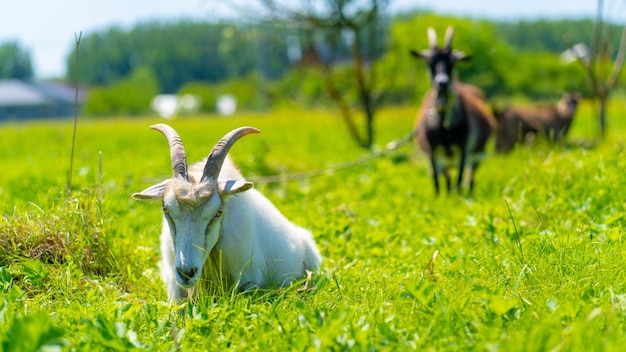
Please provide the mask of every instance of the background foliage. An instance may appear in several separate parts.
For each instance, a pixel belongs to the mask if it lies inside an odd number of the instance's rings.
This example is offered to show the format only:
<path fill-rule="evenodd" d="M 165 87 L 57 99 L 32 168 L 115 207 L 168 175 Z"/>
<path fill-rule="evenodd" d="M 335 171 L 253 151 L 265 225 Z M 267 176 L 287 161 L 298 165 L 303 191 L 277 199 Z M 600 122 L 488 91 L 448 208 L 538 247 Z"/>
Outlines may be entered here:
<path fill-rule="evenodd" d="M 8 42 L 6 43 L 0 43 L 0 68 L 0 79 L 7 78 L 11 78 L 25 80 L 30 80 L 33 76 L 33 69 L 30 56 L 30 53 L 17 42 Z"/>
<path fill-rule="evenodd" d="M 153 21 L 139 24 L 128 30 L 112 28 L 84 36 L 80 48 L 79 77 L 82 83 L 93 88 L 97 94 L 91 95 L 85 113 L 89 115 L 118 114 L 137 114 L 133 101 L 144 103 L 145 99 L 125 99 L 126 91 L 119 86 L 131 87 L 134 70 L 150 69 L 156 81 L 146 86 L 146 92 L 181 93 L 193 91 L 195 95 L 203 97 L 202 111 L 214 111 L 216 97 L 225 92 L 234 95 L 243 109 L 257 109 L 269 106 L 324 106 L 329 104 L 321 74 L 307 64 L 304 30 L 274 23 L 211 23 L 184 20 L 176 22 Z M 424 65 L 408 56 L 408 50 L 426 48 L 426 27 L 433 26 L 439 31 L 441 38 L 448 24 L 456 27 L 454 47 L 473 56 L 473 61 L 458 65 L 460 77 L 483 88 L 490 99 L 555 100 L 564 92 L 574 90 L 587 93 L 585 73 L 577 64 L 565 64 L 558 57 L 567 48 L 566 38 L 572 43 L 589 42 L 593 28 L 592 20 L 549 20 L 506 22 L 495 22 L 477 19 L 463 19 L 422 13 L 392 16 L 379 27 L 382 47 L 376 64 L 382 78 L 378 94 L 384 94 L 384 104 L 393 105 L 412 103 L 423 94 L 427 87 Z M 358 94 L 350 79 L 353 69 L 348 63 L 348 38 L 343 36 L 328 38 L 316 39 L 326 60 L 331 60 L 335 68 L 337 85 L 356 105 Z M 619 27 L 613 24 L 609 29 L 611 40 L 617 45 Z M 67 72 L 73 72 L 74 53 L 68 53 Z M 289 52 L 294 50 L 297 55 L 290 59 Z M 143 86 L 137 84 L 132 90 L 141 90 Z M 118 102 L 114 108 L 110 100 Z"/>

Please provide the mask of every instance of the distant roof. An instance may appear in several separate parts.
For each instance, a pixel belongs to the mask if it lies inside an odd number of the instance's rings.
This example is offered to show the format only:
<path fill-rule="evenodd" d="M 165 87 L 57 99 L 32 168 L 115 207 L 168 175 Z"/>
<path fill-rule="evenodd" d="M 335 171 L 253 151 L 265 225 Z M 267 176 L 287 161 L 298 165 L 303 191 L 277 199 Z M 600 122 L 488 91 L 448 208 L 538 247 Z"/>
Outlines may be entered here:
<path fill-rule="evenodd" d="M 44 105 L 59 103 L 64 103 L 73 104 L 76 97 L 76 93 L 74 87 L 54 82 L 28 82 L 15 79 L 0 79 L 0 106 L 21 106 Z M 85 95 L 84 89 L 79 89 L 78 100 L 80 105 L 84 99 Z"/>
<path fill-rule="evenodd" d="M 31 84 L 15 79 L 9 79 L 5 80 L 0 80 L 0 106 L 14 106 L 37 105 L 42 105 L 50 103 L 50 100 L 42 93 L 32 88 Z"/>
<path fill-rule="evenodd" d="M 33 87 L 48 97 L 60 101 L 73 104 L 76 99 L 76 90 L 74 86 L 64 84 L 55 82 L 36 82 L 31 84 Z M 82 102 L 85 96 L 85 90 L 79 87 L 78 94 L 78 99 L 79 103 Z"/>

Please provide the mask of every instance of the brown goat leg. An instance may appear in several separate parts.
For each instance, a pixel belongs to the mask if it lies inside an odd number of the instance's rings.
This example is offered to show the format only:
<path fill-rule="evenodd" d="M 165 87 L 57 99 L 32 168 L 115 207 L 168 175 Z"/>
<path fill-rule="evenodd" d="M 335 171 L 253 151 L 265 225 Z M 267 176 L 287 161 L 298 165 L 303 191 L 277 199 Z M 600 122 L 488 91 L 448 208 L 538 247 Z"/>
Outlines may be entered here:
<path fill-rule="evenodd" d="M 439 195 L 439 184 L 438 179 L 439 175 L 438 174 L 438 170 L 435 159 L 434 155 L 432 156 L 431 157 L 431 165 L 433 174 L 433 178 L 434 182 L 435 190 L 436 195 Z"/>
<path fill-rule="evenodd" d="M 470 170 L 468 171 L 469 175 L 468 174 L 469 181 L 469 195 L 471 195 L 473 194 L 474 182 L 474 175 L 477 168 L 479 164 L 477 163 L 472 163 Z"/>
<path fill-rule="evenodd" d="M 466 156 L 466 152 L 463 150 L 461 153 L 461 155 L 458 167 L 458 177 L 456 187 L 458 192 L 461 193 L 462 184 L 463 178 L 464 168 Z"/>

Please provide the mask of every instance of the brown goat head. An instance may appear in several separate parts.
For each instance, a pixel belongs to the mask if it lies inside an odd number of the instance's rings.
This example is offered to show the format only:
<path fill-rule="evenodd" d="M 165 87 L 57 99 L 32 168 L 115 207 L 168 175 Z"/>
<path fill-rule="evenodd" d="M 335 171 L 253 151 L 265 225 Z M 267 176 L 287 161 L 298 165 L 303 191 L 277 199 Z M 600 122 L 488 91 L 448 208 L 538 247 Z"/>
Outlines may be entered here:
<path fill-rule="evenodd" d="M 435 31 L 432 27 L 428 28 L 429 48 L 427 49 L 418 51 L 412 50 L 410 52 L 414 57 L 424 59 L 428 66 L 428 70 L 432 86 L 437 92 L 437 100 L 436 109 L 441 110 L 445 109 L 449 101 L 449 93 L 451 86 L 454 65 L 456 61 L 463 61 L 468 60 L 472 57 L 462 52 L 452 49 L 452 41 L 454 30 L 452 27 L 448 27 L 446 31 L 443 47 L 439 47 L 437 41 L 437 36 Z"/>

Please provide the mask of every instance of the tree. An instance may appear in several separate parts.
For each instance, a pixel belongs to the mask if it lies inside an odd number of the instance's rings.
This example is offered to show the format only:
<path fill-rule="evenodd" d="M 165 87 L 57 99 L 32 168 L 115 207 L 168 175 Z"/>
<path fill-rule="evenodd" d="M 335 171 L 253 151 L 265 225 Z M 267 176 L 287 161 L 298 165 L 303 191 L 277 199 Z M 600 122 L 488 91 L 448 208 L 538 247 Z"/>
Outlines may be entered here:
<path fill-rule="evenodd" d="M 32 79 L 33 75 L 30 53 L 21 47 L 18 42 L 10 42 L 0 45 L 0 78 L 12 78 L 24 80 L 28 80 Z"/>
<path fill-rule="evenodd" d="M 150 67 L 144 66 L 139 66 L 133 70 L 132 74 L 128 77 L 106 86 L 94 87 L 90 88 L 90 93 L 83 108 L 83 112 L 87 115 L 96 116 L 119 115 L 124 114 L 137 116 L 148 113 L 151 99 L 158 94 L 160 90 L 156 76 Z"/>
<path fill-rule="evenodd" d="M 610 66 L 614 49 L 610 43 L 610 39 L 604 17 L 604 10 L 603 0 L 598 0 L 597 13 L 590 50 L 586 51 L 582 45 L 572 47 L 570 42 L 570 51 L 573 52 L 576 59 L 583 67 L 587 74 L 589 87 L 594 99 L 598 104 L 598 119 L 600 136 L 604 137 L 606 130 L 606 112 L 608 100 L 611 93 L 619 79 L 626 52 L 626 23 L 623 27 L 619 47 L 611 69 Z"/>
<path fill-rule="evenodd" d="M 258 26 L 250 27 L 245 24 L 227 23 L 209 23 L 187 20 L 174 22 L 152 21 L 138 24 L 129 30 L 114 27 L 84 37 L 81 46 L 79 73 L 81 83 L 102 86 L 113 84 L 131 75 L 137 66 L 149 66 L 154 72 L 163 93 L 175 93 L 185 84 L 192 81 L 204 81 L 212 84 L 222 82 L 229 79 L 249 76 L 257 69 L 269 78 L 281 77 L 289 67 L 285 52 L 280 46 L 281 40 L 276 38 L 281 34 Z M 74 51 L 67 58 L 67 72 L 73 72 Z"/>
<path fill-rule="evenodd" d="M 383 51 L 382 38 L 384 23 L 384 11 L 390 0 L 371 0 L 367 1 L 351 0 L 303 0 L 289 3 L 270 0 L 257 0 L 268 11 L 271 19 L 280 21 L 296 28 L 303 32 L 304 47 L 303 61 L 317 68 L 323 77 L 327 93 L 337 105 L 352 137 L 362 148 L 369 148 L 374 142 L 374 120 L 376 111 L 382 100 L 382 90 L 378 89 L 378 75 L 376 61 Z M 335 66 L 347 57 L 340 55 L 343 45 L 349 48 L 348 58 L 351 62 L 353 75 L 353 85 L 356 90 L 358 105 L 365 118 L 365 133 L 360 133 L 352 110 L 345 93 L 338 88 Z"/>

